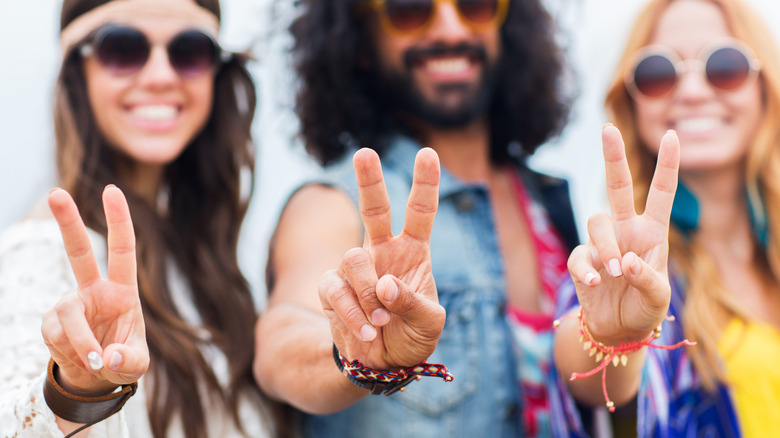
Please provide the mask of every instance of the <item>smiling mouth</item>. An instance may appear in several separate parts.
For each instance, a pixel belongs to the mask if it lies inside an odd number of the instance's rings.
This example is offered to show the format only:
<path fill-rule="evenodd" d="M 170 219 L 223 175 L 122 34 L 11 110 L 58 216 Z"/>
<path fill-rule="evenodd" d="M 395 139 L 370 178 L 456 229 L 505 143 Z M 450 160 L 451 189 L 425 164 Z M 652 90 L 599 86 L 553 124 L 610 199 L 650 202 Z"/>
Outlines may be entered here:
<path fill-rule="evenodd" d="M 439 74 L 453 74 L 465 72 L 473 65 L 472 61 L 467 57 L 461 57 L 451 58 L 432 58 L 423 63 L 423 68 L 430 73 Z"/>
<path fill-rule="evenodd" d="M 675 122 L 673 128 L 679 133 L 686 134 L 695 134 L 709 132 L 719 128 L 723 125 L 723 121 L 717 117 L 699 117 L 695 118 L 682 119 Z"/>
<path fill-rule="evenodd" d="M 130 114 L 135 118 L 144 121 L 156 122 L 173 120 L 180 114 L 180 107 L 173 105 L 139 105 L 130 109 Z"/>

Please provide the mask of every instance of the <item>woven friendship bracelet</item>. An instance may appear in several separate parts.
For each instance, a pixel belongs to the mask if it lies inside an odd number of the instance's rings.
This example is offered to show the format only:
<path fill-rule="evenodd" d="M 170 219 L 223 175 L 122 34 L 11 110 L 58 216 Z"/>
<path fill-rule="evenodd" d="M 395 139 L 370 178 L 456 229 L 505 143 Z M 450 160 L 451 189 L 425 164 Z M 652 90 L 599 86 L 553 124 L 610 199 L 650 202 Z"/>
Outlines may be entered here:
<path fill-rule="evenodd" d="M 86 397 L 70 393 L 59 384 L 55 378 L 58 366 L 54 360 L 50 359 L 47 372 L 47 378 L 44 384 L 43 396 L 48 406 L 55 415 L 67 421 L 84 425 L 67 435 L 66 438 L 71 437 L 90 426 L 102 421 L 120 411 L 128 399 L 135 394 L 138 386 L 137 382 L 121 386 L 121 389 L 106 395 L 95 397 Z"/>
<path fill-rule="evenodd" d="M 652 348 L 667 350 L 673 350 L 685 346 L 692 346 L 697 344 L 686 339 L 673 345 L 657 345 L 652 343 L 661 336 L 663 320 L 651 333 L 645 340 L 625 343 L 620 343 L 616 346 L 609 346 L 595 340 L 587 328 L 583 311 L 580 307 L 577 316 L 579 322 L 580 342 L 583 342 L 583 349 L 589 352 L 590 357 L 595 356 L 595 361 L 600 364 L 592 370 L 585 373 L 572 373 L 569 381 L 590 377 L 602 370 L 602 388 L 607 407 L 611 413 L 615 411 L 614 402 L 610 400 L 606 387 L 606 371 L 610 362 L 616 367 L 620 364 L 626 366 L 628 362 L 628 356 L 646 346 Z M 560 320 L 556 320 L 552 323 L 556 329 L 560 324 Z M 674 316 L 667 316 L 664 321 L 674 321 Z"/>
<path fill-rule="evenodd" d="M 334 360 L 340 370 L 347 378 L 358 386 L 371 390 L 371 394 L 382 394 L 386 396 L 399 391 L 404 391 L 405 387 L 414 380 L 419 380 L 421 376 L 438 377 L 447 382 L 454 380 L 454 376 L 449 371 L 446 366 L 439 364 L 432 364 L 424 362 L 414 366 L 396 371 L 378 370 L 366 367 L 358 360 L 349 361 L 342 356 L 334 343 L 333 348 Z"/>

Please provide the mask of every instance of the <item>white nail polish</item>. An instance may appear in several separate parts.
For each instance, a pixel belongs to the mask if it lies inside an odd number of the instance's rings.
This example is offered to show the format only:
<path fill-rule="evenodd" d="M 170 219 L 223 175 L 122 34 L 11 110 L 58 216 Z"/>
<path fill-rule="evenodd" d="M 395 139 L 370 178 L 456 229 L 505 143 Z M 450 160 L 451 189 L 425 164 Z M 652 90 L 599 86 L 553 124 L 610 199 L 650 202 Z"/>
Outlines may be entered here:
<path fill-rule="evenodd" d="M 608 263 L 610 273 L 611 273 L 613 277 L 619 277 L 622 275 L 622 271 L 620 263 L 621 262 L 617 259 L 611 259 Z"/>
<path fill-rule="evenodd" d="M 592 284 L 594 279 L 595 279 L 595 275 L 591 272 L 589 272 L 585 275 L 584 280 L 584 281 L 586 285 L 590 285 Z"/>
<path fill-rule="evenodd" d="M 88 361 L 90 366 L 93 370 L 97 371 L 102 369 L 104 365 L 103 360 L 100 354 L 95 351 L 93 351 L 88 354 Z"/>

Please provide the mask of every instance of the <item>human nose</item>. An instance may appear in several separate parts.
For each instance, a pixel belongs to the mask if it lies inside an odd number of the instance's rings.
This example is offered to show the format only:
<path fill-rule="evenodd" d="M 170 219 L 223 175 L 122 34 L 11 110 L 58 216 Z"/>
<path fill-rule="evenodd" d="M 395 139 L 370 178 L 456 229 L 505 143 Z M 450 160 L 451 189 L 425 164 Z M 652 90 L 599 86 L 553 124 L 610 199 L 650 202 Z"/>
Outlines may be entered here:
<path fill-rule="evenodd" d="M 180 78 L 172 66 L 168 57 L 166 48 L 161 46 L 154 46 L 150 53 L 149 58 L 139 74 L 139 80 L 142 86 L 155 89 L 168 87 L 175 83 Z"/>
<path fill-rule="evenodd" d="M 683 71 L 679 73 L 678 82 L 676 89 L 677 98 L 681 100 L 692 100 L 692 101 L 705 99 L 711 97 L 714 93 L 714 89 L 707 79 L 703 66 L 695 60 L 687 60 Z"/>
<path fill-rule="evenodd" d="M 470 34 L 470 30 L 461 19 L 456 7 L 455 1 L 439 1 L 435 6 L 431 24 L 428 33 L 428 38 L 436 39 L 446 42 L 456 42 L 461 40 Z"/>

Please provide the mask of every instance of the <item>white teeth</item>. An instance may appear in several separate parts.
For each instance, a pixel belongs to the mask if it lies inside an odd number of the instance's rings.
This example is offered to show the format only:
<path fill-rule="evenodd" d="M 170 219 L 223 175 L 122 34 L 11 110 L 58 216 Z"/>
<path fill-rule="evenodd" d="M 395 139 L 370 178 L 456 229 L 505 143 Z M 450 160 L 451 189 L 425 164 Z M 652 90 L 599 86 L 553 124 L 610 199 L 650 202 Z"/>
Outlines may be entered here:
<path fill-rule="evenodd" d="M 680 132 L 696 133 L 709 131 L 719 127 L 723 124 L 720 119 L 716 117 L 702 117 L 698 118 L 693 118 L 680 120 L 676 122 L 676 130 Z"/>
<path fill-rule="evenodd" d="M 456 73 L 464 71 L 469 67 L 470 64 L 467 58 L 448 58 L 446 59 L 433 59 L 428 61 L 426 66 L 428 70 L 437 73 Z"/>
<path fill-rule="evenodd" d="M 137 106 L 132 109 L 133 116 L 143 119 L 158 121 L 159 120 L 165 120 L 174 118 L 178 113 L 177 107 L 169 105 L 147 105 L 143 106 Z"/>

